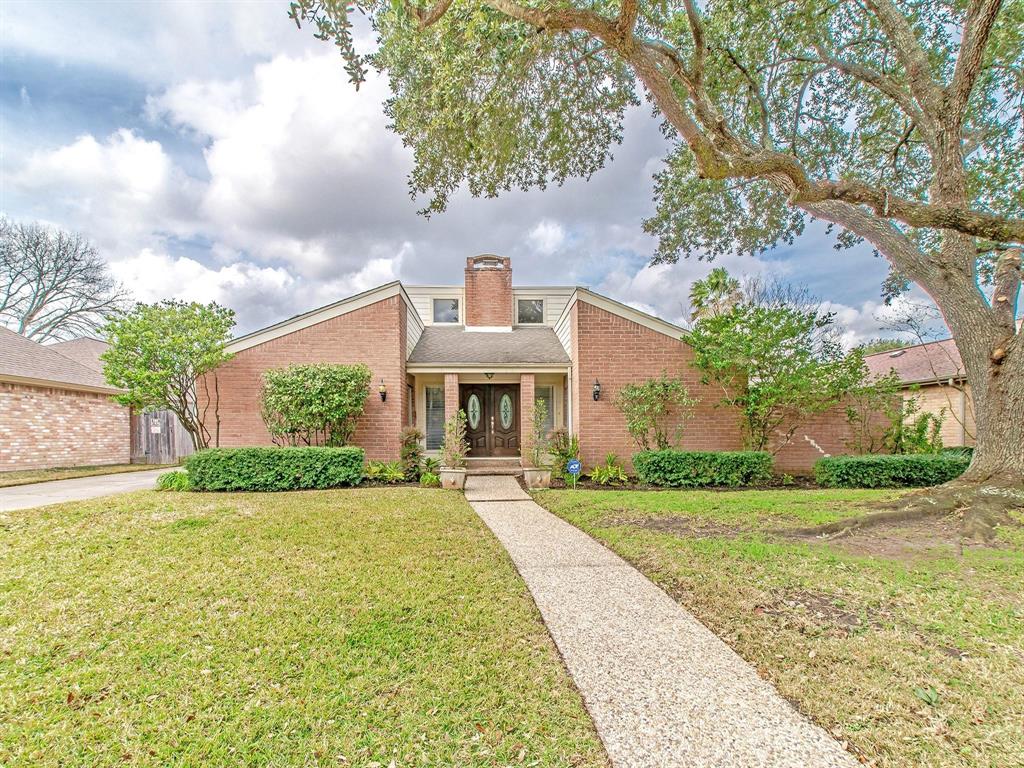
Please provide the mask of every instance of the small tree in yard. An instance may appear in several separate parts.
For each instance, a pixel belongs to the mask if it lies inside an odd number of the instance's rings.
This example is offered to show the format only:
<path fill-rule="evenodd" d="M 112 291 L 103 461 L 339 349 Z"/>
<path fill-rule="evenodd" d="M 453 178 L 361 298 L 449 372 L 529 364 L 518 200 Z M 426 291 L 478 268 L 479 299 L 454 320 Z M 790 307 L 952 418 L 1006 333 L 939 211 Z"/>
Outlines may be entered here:
<path fill-rule="evenodd" d="M 422 447 L 423 433 L 416 426 L 406 426 L 401 433 L 400 459 L 406 480 L 411 482 L 418 481 L 423 470 L 422 464 L 423 452 Z"/>
<path fill-rule="evenodd" d="M 640 450 L 665 449 L 678 445 L 682 434 L 683 422 L 689 418 L 695 401 L 690 396 L 682 379 L 662 374 L 660 378 L 650 379 L 638 384 L 628 384 L 619 391 L 614 404 L 625 415 L 627 429 Z"/>
<path fill-rule="evenodd" d="M 880 377 L 870 378 L 866 370 L 860 382 L 850 388 L 843 399 L 847 421 L 851 428 L 852 435 L 846 446 L 855 454 L 877 453 L 891 448 L 890 440 L 895 425 L 903 422 L 903 386 L 898 375 L 892 372 Z"/>
<path fill-rule="evenodd" d="M 362 415 L 370 389 L 371 372 L 366 365 L 308 364 L 264 371 L 261 395 L 261 414 L 275 444 L 345 446 L 354 434 L 358 418 Z"/>
<path fill-rule="evenodd" d="M 459 469 L 464 467 L 469 447 L 466 436 L 467 418 L 464 410 L 460 409 L 447 420 L 444 425 L 444 437 L 442 447 L 442 469 Z"/>
<path fill-rule="evenodd" d="M 694 364 L 703 374 L 705 382 L 716 382 L 723 391 L 722 403 L 738 409 L 742 413 L 746 446 L 751 450 L 762 451 L 774 446 L 775 451 L 786 445 L 805 419 L 837 404 L 845 392 L 862 381 L 866 371 L 862 356 L 856 351 L 846 356 L 831 330 L 833 315 L 814 309 L 781 305 L 765 306 L 742 304 L 730 311 L 699 321 L 687 337 L 695 352 Z"/>
<path fill-rule="evenodd" d="M 232 357 L 225 349 L 234 323 L 234 312 L 215 303 L 207 304 L 163 301 L 152 305 L 138 304 L 133 310 L 113 317 L 102 328 L 110 347 L 101 356 L 107 382 L 126 391 L 113 397 L 120 404 L 143 410 L 167 409 L 174 413 L 190 435 L 196 450 L 219 444 L 219 389 L 215 369 Z"/>
<path fill-rule="evenodd" d="M 533 468 L 540 468 L 543 455 L 548 451 L 550 441 L 546 427 L 546 421 L 548 413 L 547 404 L 544 400 L 535 400 L 531 429 L 532 443 L 530 447 L 530 459 Z"/>

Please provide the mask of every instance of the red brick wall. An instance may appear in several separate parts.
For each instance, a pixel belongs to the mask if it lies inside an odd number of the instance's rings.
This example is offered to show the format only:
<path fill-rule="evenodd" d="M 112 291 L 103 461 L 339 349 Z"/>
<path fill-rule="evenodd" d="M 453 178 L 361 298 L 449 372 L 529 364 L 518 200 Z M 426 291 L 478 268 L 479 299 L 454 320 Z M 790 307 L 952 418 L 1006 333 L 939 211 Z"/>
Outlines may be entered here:
<path fill-rule="evenodd" d="M 512 325 L 512 276 L 510 258 L 500 257 L 502 269 L 489 268 L 475 269 L 474 265 L 479 257 L 470 257 L 465 272 L 465 326 L 504 327 Z"/>
<path fill-rule="evenodd" d="M 261 375 L 264 370 L 295 364 L 321 362 L 346 364 L 365 363 L 372 370 L 370 392 L 363 415 L 359 420 L 353 442 L 366 450 L 367 457 L 374 460 L 397 459 L 399 455 L 401 426 L 408 407 L 405 369 L 406 309 L 401 297 L 393 296 L 368 306 L 241 351 L 216 372 L 220 390 L 221 446 L 270 445 L 271 441 L 260 414 Z M 389 394 L 383 403 L 377 392 L 382 378 Z"/>
<path fill-rule="evenodd" d="M 129 409 L 112 402 L 108 395 L 5 383 L 0 383 L 0 471 L 12 470 L 128 463 L 130 459 Z"/>
<path fill-rule="evenodd" d="M 444 377 L 445 409 L 445 421 L 447 421 L 460 409 L 460 398 L 458 374 L 450 373 L 446 373 Z"/>
<path fill-rule="evenodd" d="M 776 471 L 794 474 L 810 474 L 816 461 L 825 456 L 841 455 L 851 453 L 850 443 L 854 436 L 854 432 L 846 418 L 845 406 L 841 404 L 829 410 L 801 421 L 789 442 L 779 448 L 789 428 L 786 424 L 780 431 L 779 439 L 769 447 L 775 452 L 774 466 Z M 883 429 L 885 420 L 883 415 L 878 413 L 879 429 Z"/>
<path fill-rule="evenodd" d="M 573 423 L 580 437 L 582 460 L 586 468 L 602 462 L 607 452 L 615 452 L 626 467 L 631 467 L 630 457 L 638 449 L 626 429 L 624 417 L 614 405 L 616 395 L 625 384 L 640 382 L 665 373 L 683 378 L 691 397 L 699 400 L 691 418 L 684 423 L 681 448 L 695 450 L 740 450 L 742 443 L 738 416 L 724 408 L 715 406 L 721 396 L 712 387 L 701 384 L 698 374 L 691 364 L 693 352 L 687 344 L 579 299 L 572 309 L 573 346 L 576 388 L 573 405 Z M 601 382 L 601 399 L 593 401 L 592 391 L 595 378 Z"/>

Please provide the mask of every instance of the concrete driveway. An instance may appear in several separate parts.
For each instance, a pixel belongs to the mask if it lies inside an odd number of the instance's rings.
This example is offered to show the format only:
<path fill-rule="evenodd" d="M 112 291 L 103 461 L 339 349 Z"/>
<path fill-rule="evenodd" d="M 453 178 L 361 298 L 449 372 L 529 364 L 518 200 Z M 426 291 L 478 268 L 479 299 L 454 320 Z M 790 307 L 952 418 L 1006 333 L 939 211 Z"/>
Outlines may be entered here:
<path fill-rule="evenodd" d="M 4 488 L 0 488 L 0 511 L 11 511 L 71 501 L 75 501 L 145 489 L 154 489 L 157 475 L 169 470 L 161 469 L 60 480 Z"/>

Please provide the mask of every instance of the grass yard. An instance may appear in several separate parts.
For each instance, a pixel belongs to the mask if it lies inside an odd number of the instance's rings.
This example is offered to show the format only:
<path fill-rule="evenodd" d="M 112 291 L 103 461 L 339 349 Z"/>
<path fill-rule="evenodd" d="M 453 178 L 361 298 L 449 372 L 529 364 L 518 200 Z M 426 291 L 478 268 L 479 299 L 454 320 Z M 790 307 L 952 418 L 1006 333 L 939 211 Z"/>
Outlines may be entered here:
<path fill-rule="evenodd" d="M 608 766 L 602 746 L 524 586 L 501 548 L 458 493 L 416 489 L 357 489 L 277 494 L 182 494 L 149 492 L 0 515 L 0 764 L 4 766 L 380 766 Z"/>
<path fill-rule="evenodd" d="M 788 699 L 850 746 L 850 750 L 875 766 L 982 767 L 1024 766 L 1024 528 L 1000 529 L 995 546 L 961 546 L 952 521 L 912 523 L 870 530 L 827 543 L 795 533 L 796 529 L 863 513 L 862 503 L 896 496 L 893 491 L 787 490 L 727 492 L 546 491 L 535 494 L 539 503 L 604 542 L 658 583 L 770 679 Z"/>
<path fill-rule="evenodd" d="M 121 464 L 109 465 L 87 466 L 78 467 L 12 471 L 0 472 L 0 488 L 31 484 L 47 481 L 69 479 L 99 475 L 111 474 L 158 469 L 175 465 Z"/>

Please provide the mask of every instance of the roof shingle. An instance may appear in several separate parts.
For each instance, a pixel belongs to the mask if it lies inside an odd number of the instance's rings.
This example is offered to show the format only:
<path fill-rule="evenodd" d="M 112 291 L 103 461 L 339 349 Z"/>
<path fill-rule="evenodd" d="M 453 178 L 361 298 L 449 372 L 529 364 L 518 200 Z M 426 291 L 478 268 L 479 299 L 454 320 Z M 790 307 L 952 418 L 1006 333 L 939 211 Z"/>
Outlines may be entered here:
<path fill-rule="evenodd" d="M 570 360 L 552 328 L 515 328 L 511 331 L 496 332 L 466 331 L 463 326 L 449 327 L 427 326 L 407 362 L 415 364 L 481 364 L 568 365 Z"/>
<path fill-rule="evenodd" d="M 38 380 L 73 389 L 82 387 L 118 391 L 108 384 L 101 373 L 86 366 L 49 348 L 0 326 L 0 378 L 5 376 Z"/>
<path fill-rule="evenodd" d="M 960 354 L 952 338 L 896 350 L 881 352 L 866 356 L 865 361 L 870 371 L 877 375 L 884 375 L 893 369 L 904 384 L 938 381 L 964 377 L 965 371 Z"/>

